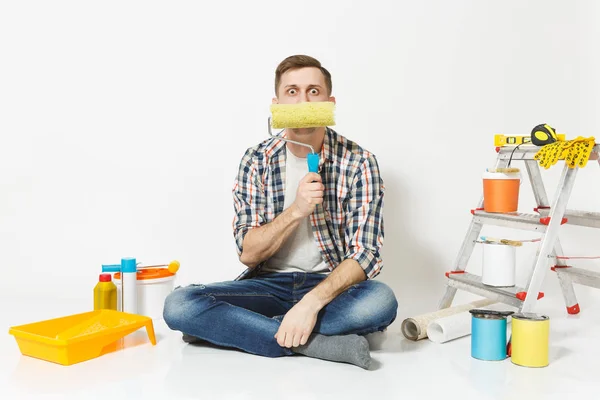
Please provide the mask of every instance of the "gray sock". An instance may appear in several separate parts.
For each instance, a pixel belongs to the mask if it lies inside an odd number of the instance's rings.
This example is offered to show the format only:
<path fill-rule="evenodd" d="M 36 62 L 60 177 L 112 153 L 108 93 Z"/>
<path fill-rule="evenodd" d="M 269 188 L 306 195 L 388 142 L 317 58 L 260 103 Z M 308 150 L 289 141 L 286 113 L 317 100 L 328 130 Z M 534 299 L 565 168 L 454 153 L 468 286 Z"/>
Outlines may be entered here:
<path fill-rule="evenodd" d="M 292 352 L 315 358 L 338 362 L 343 362 L 353 364 L 368 370 L 371 364 L 371 360 L 368 341 L 365 337 L 354 334 L 349 335 L 327 336 L 319 334 L 313 334 L 306 344 L 295 348 L 291 348 Z M 183 341 L 190 344 L 196 344 L 206 342 L 203 340 L 191 335 L 183 334 Z"/>
<path fill-rule="evenodd" d="M 319 334 L 312 334 L 307 343 L 298 347 L 292 347 L 291 350 L 295 353 L 301 354 L 310 357 L 322 359 L 330 361 L 339 362 L 350 363 L 365 369 L 369 369 L 371 362 L 371 358 L 369 348 L 369 344 L 366 338 L 355 334 L 345 335 L 327 336 Z"/>
<path fill-rule="evenodd" d="M 184 333 L 182 337 L 182 340 L 187 343 L 190 344 L 200 343 L 205 342 L 201 339 Z"/>

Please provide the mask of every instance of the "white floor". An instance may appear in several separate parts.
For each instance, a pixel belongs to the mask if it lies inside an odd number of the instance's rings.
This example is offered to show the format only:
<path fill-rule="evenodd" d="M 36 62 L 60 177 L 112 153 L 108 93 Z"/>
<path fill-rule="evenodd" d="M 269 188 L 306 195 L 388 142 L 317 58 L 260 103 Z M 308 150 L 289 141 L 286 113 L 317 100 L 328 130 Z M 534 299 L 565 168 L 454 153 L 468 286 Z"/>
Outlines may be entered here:
<path fill-rule="evenodd" d="M 560 298 L 542 301 L 538 310 L 551 316 L 550 366 L 540 369 L 530 369 L 513 365 L 509 359 L 501 362 L 484 362 L 470 358 L 470 336 L 440 346 L 425 340 L 417 342 L 408 341 L 399 332 L 402 315 L 386 333 L 371 338 L 376 370 L 366 371 L 350 365 L 334 363 L 299 356 L 287 358 L 271 359 L 245 354 L 241 352 L 182 343 L 180 334 L 167 330 L 162 321 L 155 321 L 158 342 L 156 346 L 149 344 L 144 328 L 129 336 L 129 341 L 142 341 L 139 345 L 86 362 L 66 367 L 22 356 L 13 337 L 7 333 L 10 326 L 81 312 L 80 304 L 65 301 L 55 303 L 3 299 L 2 316 L 5 334 L 0 337 L 0 399 L 193 399 L 319 399 L 323 398 L 380 399 L 414 398 L 427 399 L 455 394 L 462 399 L 518 399 L 522 398 L 543 399 L 583 397 L 597 398 L 600 387 L 600 304 L 594 304 L 594 298 L 579 297 L 583 312 L 578 316 L 567 316 Z"/>

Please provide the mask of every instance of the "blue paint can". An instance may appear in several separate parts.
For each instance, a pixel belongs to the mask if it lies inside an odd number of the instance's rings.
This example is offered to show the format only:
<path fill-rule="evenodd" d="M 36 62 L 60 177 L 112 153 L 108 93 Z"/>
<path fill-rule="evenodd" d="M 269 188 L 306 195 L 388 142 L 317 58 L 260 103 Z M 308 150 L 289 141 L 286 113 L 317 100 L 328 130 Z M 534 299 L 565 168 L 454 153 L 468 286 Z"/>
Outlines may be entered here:
<path fill-rule="evenodd" d="M 476 359 L 487 361 L 497 361 L 507 359 L 507 317 L 513 313 L 512 311 L 500 311 L 473 309 L 469 311 L 472 315 L 471 332 L 471 356 Z"/>

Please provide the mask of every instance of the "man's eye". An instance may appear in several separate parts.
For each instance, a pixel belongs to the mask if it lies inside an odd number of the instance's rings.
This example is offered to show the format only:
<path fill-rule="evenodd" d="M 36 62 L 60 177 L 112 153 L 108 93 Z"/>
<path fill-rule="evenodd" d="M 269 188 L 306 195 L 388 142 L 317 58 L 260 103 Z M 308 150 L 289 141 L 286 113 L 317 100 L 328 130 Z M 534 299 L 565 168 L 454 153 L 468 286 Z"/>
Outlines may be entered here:
<path fill-rule="evenodd" d="M 296 94 L 296 90 L 294 89 L 289 89 L 288 92 L 290 95 L 294 95 Z"/>
<path fill-rule="evenodd" d="M 318 95 L 319 93 L 318 89 L 313 88 L 313 89 L 310 90 L 310 93 L 313 95 Z"/>

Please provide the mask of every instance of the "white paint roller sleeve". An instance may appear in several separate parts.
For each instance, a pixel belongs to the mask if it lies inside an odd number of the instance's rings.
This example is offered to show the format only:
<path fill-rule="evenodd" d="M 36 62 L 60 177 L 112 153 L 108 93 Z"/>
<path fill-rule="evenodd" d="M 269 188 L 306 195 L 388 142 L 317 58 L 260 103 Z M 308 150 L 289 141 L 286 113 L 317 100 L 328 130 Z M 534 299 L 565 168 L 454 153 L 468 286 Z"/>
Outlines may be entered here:
<path fill-rule="evenodd" d="M 471 333 L 471 319 L 472 317 L 468 310 L 459 313 L 441 318 L 430 322 L 427 327 L 427 336 L 433 343 L 444 343 L 459 338 L 470 335 Z M 490 305 L 477 308 L 498 311 L 512 311 L 516 312 L 518 308 L 500 303 L 495 303 Z"/>
<path fill-rule="evenodd" d="M 417 341 L 427 337 L 427 327 L 430 322 L 447 316 L 452 315 L 475 308 L 480 308 L 494 303 L 494 301 L 487 299 L 482 299 L 468 303 L 443 309 L 418 316 L 408 318 L 403 321 L 401 326 L 401 330 L 403 334 L 407 339 Z"/>

